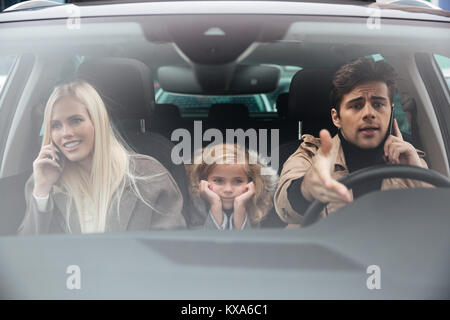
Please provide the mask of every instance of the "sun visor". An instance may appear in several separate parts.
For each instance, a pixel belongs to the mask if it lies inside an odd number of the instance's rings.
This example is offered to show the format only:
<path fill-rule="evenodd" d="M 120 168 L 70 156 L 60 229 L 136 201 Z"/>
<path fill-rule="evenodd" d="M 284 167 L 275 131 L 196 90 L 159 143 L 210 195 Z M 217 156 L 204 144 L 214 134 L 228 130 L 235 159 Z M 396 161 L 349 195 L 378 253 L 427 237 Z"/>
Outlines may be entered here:
<path fill-rule="evenodd" d="M 164 91 L 176 93 L 191 94 L 196 94 L 227 95 L 250 94 L 255 94 L 272 92 L 277 88 L 280 76 L 280 72 L 279 68 L 271 66 L 260 66 L 238 65 L 233 68 L 231 73 L 229 68 L 225 70 L 219 67 L 214 67 L 210 66 L 203 68 L 196 68 L 194 73 L 194 70 L 187 67 L 167 66 L 160 67 L 158 70 L 158 80 L 161 87 Z"/>

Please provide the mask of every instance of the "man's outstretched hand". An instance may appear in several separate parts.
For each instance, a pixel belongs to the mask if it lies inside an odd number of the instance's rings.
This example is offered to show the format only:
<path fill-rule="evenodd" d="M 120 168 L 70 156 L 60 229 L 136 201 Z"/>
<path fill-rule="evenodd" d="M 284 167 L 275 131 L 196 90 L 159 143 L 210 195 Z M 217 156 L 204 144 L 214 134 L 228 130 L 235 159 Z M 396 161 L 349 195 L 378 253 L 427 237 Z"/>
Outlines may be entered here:
<path fill-rule="evenodd" d="M 347 203 L 351 202 L 351 195 L 349 189 L 330 176 L 333 169 L 333 164 L 332 159 L 335 159 L 338 149 L 333 147 L 330 133 L 324 129 L 320 131 L 321 148 L 314 158 L 312 166 L 307 172 L 301 185 L 301 191 L 304 197 L 309 201 L 318 200 L 325 203 L 332 202 Z"/>

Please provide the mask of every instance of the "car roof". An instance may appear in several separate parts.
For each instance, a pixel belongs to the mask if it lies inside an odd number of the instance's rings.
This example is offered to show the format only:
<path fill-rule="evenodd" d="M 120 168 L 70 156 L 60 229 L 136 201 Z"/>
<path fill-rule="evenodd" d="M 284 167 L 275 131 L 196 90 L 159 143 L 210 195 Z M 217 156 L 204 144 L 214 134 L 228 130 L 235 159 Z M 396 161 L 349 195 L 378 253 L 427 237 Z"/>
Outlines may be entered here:
<path fill-rule="evenodd" d="M 0 14 L 0 22 L 54 19 L 73 17 L 74 12 L 71 8 L 78 6 L 80 17 L 97 17 L 143 15 L 166 15 L 189 14 L 265 14 L 288 15 L 298 14 L 303 15 L 337 16 L 360 17 L 372 17 L 375 9 L 380 10 L 379 14 L 380 18 L 397 19 L 406 19 L 430 21 L 441 21 L 450 22 L 450 12 L 442 10 L 418 8 L 380 3 L 370 3 L 359 1 L 347 1 L 340 3 L 287 2 L 279 1 L 169 1 L 167 2 L 131 2 L 103 3 L 99 4 L 94 2 L 62 5 L 46 7 L 30 10 L 7 11 Z"/>

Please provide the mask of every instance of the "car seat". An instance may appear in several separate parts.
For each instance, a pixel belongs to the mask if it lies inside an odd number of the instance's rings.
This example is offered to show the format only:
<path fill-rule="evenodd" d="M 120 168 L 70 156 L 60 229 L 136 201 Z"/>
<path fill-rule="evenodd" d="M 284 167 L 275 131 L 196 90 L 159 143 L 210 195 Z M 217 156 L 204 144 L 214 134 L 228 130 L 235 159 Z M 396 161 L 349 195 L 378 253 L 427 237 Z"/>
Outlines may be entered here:
<path fill-rule="evenodd" d="M 331 119 L 331 108 L 329 100 L 329 96 L 331 89 L 331 81 L 335 71 L 334 69 L 302 69 L 295 74 L 290 85 L 287 115 L 287 119 L 299 121 L 299 127 L 296 134 L 291 140 L 280 145 L 279 150 L 279 160 L 280 162 L 279 173 L 285 161 L 297 150 L 301 143 L 301 135 L 306 134 L 310 134 L 318 137 L 321 129 L 326 129 L 330 132 L 332 136 L 337 133 L 337 129 L 334 125 Z"/>
<path fill-rule="evenodd" d="M 279 136 L 280 144 L 291 141 L 298 133 L 299 122 L 295 119 L 289 117 L 288 109 L 289 101 L 289 93 L 285 92 L 278 95 L 276 102 L 276 106 L 278 118 L 274 123 L 275 127 L 279 130 Z"/>
<path fill-rule="evenodd" d="M 123 138 L 136 152 L 151 156 L 158 160 L 171 174 L 177 183 L 183 196 L 184 201 L 183 212 L 188 226 L 203 224 L 202 217 L 188 216 L 190 202 L 186 172 L 183 164 L 175 164 L 171 158 L 173 143 L 161 135 L 155 132 L 147 131 L 146 122 L 150 122 L 155 106 L 154 88 L 151 70 L 143 63 L 137 60 L 125 58 L 99 58 L 84 61 L 80 66 L 77 72 L 77 77 L 86 81 L 96 88 L 104 101 L 114 125 Z"/>
<path fill-rule="evenodd" d="M 157 132 L 165 137 L 170 140 L 173 131 L 179 128 L 184 128 L 183 122 L 181 117 L 180 112 L 177 106 L 173 104 L 154 104 L 154 110 L 151 117 L 150 117 L 148 129 L 153 132 Z"/>
<path fill-rule="evenodd" d="M 244 104 L 222 103 L 217 103 L 211 105 L 208 115 L 209 126 L 214 127 L 220 129 L 227 129 L 244 128 L 247 126 L 249 119 L 249 113 L 248 108 Z"/>

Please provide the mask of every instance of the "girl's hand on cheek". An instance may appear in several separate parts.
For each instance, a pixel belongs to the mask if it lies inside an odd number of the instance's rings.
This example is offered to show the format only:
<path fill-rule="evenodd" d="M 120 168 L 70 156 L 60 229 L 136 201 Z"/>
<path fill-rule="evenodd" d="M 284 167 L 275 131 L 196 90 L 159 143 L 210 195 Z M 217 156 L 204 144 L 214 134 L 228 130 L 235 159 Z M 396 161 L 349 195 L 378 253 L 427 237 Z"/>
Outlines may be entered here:
<path fill-rule="evenodd" d="M 236 229 L 241 229 L 243 224 L 245 220 L 246 212 L 246 205 L 247 203 L 252 197 L 255 193 L 255 187 L 253 182 L 251 182 L 247 184 L 245 192 L 234 199 L 234 217 L 233 221 L 235 230 Z"/>
<path fill-rule="evenodd" d="M 246 187 L 246 191 L 242 194 L 238 196 L 234 199 L 234 206 L 236 210 L 236 207 L 245 207 L 245 206 L 255 193 L 255 186 L 253 182 L 249 182 Z"/>
<path fill-rule="evenodd" d="M 211 187 L 210 183 L 204 180 L 201 180 L 199 187 L 201 197 L 210 204 L 210 206 L 216 205 L 219 204 L 221 205 L 221 200 L 219 196 L 211 189 Z"/>
<path fill-rule="evenodd" d="M 209 203 L 211 212 L 218 225 L 222 225 L 223 221 L 222 207 L 222 203 L 220 197 L 213 191 L 212 191 L 210 183 L 204 180 L 201 180 L 199 188 L 201 197 L 208 203 Z"/>

